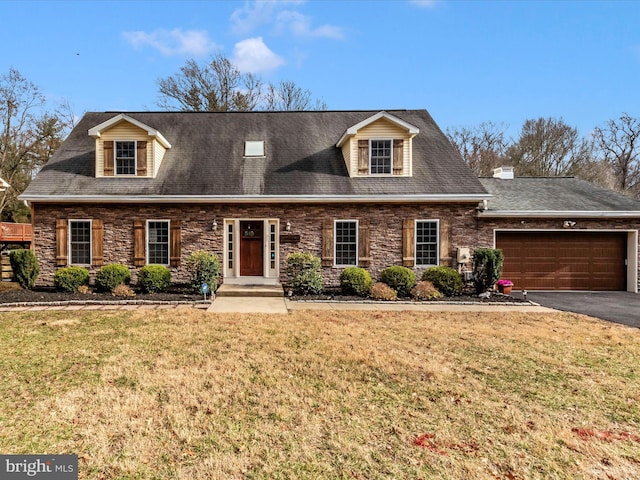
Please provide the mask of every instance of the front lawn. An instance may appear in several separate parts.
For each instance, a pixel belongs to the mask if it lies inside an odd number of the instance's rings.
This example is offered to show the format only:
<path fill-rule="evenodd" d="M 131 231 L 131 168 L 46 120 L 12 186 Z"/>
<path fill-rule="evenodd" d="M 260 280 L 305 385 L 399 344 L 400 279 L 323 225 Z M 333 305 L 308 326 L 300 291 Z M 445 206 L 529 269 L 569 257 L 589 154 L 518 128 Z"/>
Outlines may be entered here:
<path fill-rule="evenodd" d="M 77 453 L 80 459 L 80 479 L 373 478 L 523 479 L 541 478 L 640 479 L 640 330 L 592 320 L 574 314 L 353 312 L 297 311 L 287 316 L 217 315 L 190 309 L 93 312 L 0 313 L 0 453 Z"/>

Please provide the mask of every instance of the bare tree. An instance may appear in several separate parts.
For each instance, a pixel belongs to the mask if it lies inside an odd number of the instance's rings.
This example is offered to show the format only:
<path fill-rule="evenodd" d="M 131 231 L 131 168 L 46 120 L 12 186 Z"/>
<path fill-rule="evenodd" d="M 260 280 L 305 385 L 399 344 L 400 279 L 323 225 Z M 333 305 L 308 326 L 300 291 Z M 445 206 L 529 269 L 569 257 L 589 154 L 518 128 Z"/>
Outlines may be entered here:
<path fill-rule="evenodd" d="M 22 76 L 19 71 L 10 68 L 8 73 L 0 77 L 0 176 L 12 186 L 0 195 L 0 217 L 14 216 L 21 208 L 16 198 L 27 186 L 35 174 L 48 161 L 72 126 L 73 117 L 67 104 L 63 104 L 58 111 L 45 111 L 45 99 L 38 87 Z"/>
<path fill-rule="evenodd" d="M 507 157 L 509 161 L 519 174 L 523 176 L 555 176 L 578 175 L 582 167 L 592 158 L 592 143 L 579 137 L 577 129 L 566 124 L 562 119 L 544 118 L 526 120 L 522 127 L 519 139 L 507 150 Z"/>
<path fill-rule="evenodd" d="M 180 69 L 180 73 L 158 80 L 160 98 L 158 103 L 161 107 L 171 110 L 194 111 L 241 111 L 254 110 L 260 98 L 262 86 L 261 82 L 251 74 L 243 74 L 226 58 L 220 55 L 208 63 L 201 66 L 193 60 L 189 60 Z"/>
<path fill-rule="evenodd" d="M 290 111 L 313 110 L 323 110 L 327 109 L 325 101 L 320 100 L 313 101 L 311 92 L 308 90 L 304 90 L 291 81 L 282 81 L 276 86 L 269 84 L 265 97 L 265 102 L 264 109 L 271 111 Z"/>
<path fill-rule="evenodd" d="M 158 80 L 159 94 L 158 106 L 168 110 L 191 111 L 227 111 L 282 110 L 317 110 L 326 109 L 326 104 L 322 101 L 313 101 L 311 92 L 302 89 L 290 81 L 283 81 L 278 85 L 269 84 L 266 88 L 261 80 L 251 73 L 242 73 L 224 55 L 218 55 L 208 63 L 201 65 L 189 59 L 177 74 Z"/>
<path fill-rule="evenodd" d="M 624 112 L 617 120 L 613 119 L 607 122 L 603 128 L 597 127 L 594 132 L 594 139 L 598 150 L 606 164 L 610 166 L 615 180 L 615 190 L 640 198 L 640 119 L 632 117 Z"/>
<path fill-rule="evenodd" d="M 505 131 L 507 127 L 503 124 L 498 124 L 491 122 L 484 122 L 476 127 L 469 127 L 447 128 L 446 133 L 450 141 L 455 147 L 474 173 L 479 176 L 491 176 L 494 168 L 503 165 L 506 159 L 505 156 L 509 143 L 505 138 Z"/>

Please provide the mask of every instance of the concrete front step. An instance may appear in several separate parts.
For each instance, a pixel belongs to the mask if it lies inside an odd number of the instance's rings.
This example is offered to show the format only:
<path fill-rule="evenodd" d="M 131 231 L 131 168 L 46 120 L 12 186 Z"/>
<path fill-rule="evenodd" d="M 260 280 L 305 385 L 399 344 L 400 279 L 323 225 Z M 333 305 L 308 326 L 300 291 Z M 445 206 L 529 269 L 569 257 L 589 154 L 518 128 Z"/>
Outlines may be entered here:
<path fill-rule="evenodd" d="M 284 293 L 282 285 L 242 285 L 222 284 L 218 289 L 215 296 L 217 297 L 284 297 Z"/>

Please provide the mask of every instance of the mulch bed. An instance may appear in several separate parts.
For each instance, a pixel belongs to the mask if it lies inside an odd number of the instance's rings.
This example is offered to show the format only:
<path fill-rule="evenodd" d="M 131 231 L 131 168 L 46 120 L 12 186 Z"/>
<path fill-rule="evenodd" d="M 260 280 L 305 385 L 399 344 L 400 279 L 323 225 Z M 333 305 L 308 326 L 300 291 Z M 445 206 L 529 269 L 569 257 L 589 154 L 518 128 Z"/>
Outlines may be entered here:
<path fill-rule="evenodd" d="M 452 297 L 443 297 L 438 299 L 417 301 L 410 298 L 400 298 L 396 301 L 384 302 L 389 303 L 407 302 L 412 303 L 452 302 L 459 303 L 530 303 L 529 301 L 513 296 L 496 293 L 492 294 L 489 298 L 480 298 L 477 294 L 465 293 L 461 295 Z M 340 289 L 326 289 L 321 294 L 315 295 L 293 295 L 288 298 L 293 301 L 337 301 L 358 302 L 377 301 L 370 298 L 366 298 L 355 296 L 342 295 Z"/>
<path fill-rule="evenodd" d="M 147 294 L 134 290 L 136 296 L 120 297 L 115 296 L 110 293 L 102 293 L 94 292 L 86 294 L 57 292 L 54 288 L 37 287 L 32 290 L 23 289 L 13 283 L 10 287 L 4 287 L 0 292 L 0 304 L 45 303 L 78 302 L 98 303 L 102 302 L 106 303 L 124 301 L 135 303 L 155 302 L 159 303 L 172 302 L 196 302 L 204 300 L 204 295 L 195 293 L 185 285 L 173 285 L 165 292 Z M 209 294 L 206 299 L 209 300 Z"/>
<path fill-rule="evenodd" d="M 200 302 L 204 301 L 204 295 L 196 294 L 186 285 L 172 285 L 167 291 L 151 294 L 146 294 L 134 289 L 136 295 L 132 297 L 120 297 L 107 293 L 92 292 L 87 294 L 58 292 L 49 287 L 37 287 L 31 290 L 22 289 L 15 283 L 1 285 L 0 294 L 0 304 L 50 303 L 54 304 L 66 302 L 108 303 L 119 302 L 135 303 Z M 488 298 L 481 298 L 473 294 L 465 294 L 453 297 L 443 297 L 438 299 L 423 301 L 416 301 L 409 298 L 401 298 L 394 302 L 385 303 L 420 303 L 443 302 L 468 303 L 530 303 L 522 298 L 495 293 Z M 340 289 L 326 289 L 323 293 L 316 295 L 293 295 L 288 298 L 293 301 L 301 301 L 318 302 L 322 301 L 371 302 L 376 300 L 355 296 L 342 295 Z M 210 300 L 209 294 L 206 300 Z"/>

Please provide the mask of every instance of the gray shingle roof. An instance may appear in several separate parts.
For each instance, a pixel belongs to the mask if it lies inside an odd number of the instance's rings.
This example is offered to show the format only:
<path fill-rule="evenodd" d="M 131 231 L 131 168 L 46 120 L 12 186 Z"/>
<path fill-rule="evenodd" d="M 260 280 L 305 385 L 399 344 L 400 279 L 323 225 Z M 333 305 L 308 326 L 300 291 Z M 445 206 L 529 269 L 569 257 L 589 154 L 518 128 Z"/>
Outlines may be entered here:
<path fill-rule="evenodd" d="M 420 132 L 413 140 L 413 178 L 389 177 L 349 178 L 341 151 L 335 145 L 346 129 L 374 115 L 377 111 L 237 112 L 215 113 L 156 112 L 132 112 L 127 115 L 159 131 L 173 146 L 166 154 L 156 179 L 119 178 L 94 178 L 95 140 L 87 134 L 89 129 L 116 116 L 120 112 L 93 112 L 85 115 L 50 161 L 35 178 L 23 195 L 25 199 L 74 195 L 185 196 L 273 195 L 278 196 L 338 195 L 342 196 L 427 195 L 486 195 L 483 186 L 468 168 L 426 110 L 394 110 L 389 113 L 419 128 Z M 265 140 L 265 159 L 243 159 L 244 140 Z"/>
<path fill-rule="evenodd" d="M 502 211 L 533 212 L 545 211 L 550 212 L 640 212 L 640 201 L 594 185 L 585 181 L 571 177 L 517 177 L 511 180 L 506 180 L 495 178 L 480 178 L 481 183 L 494 198 L 488 200 L 488 208 L 485 212 L 486 215 Z"/>

